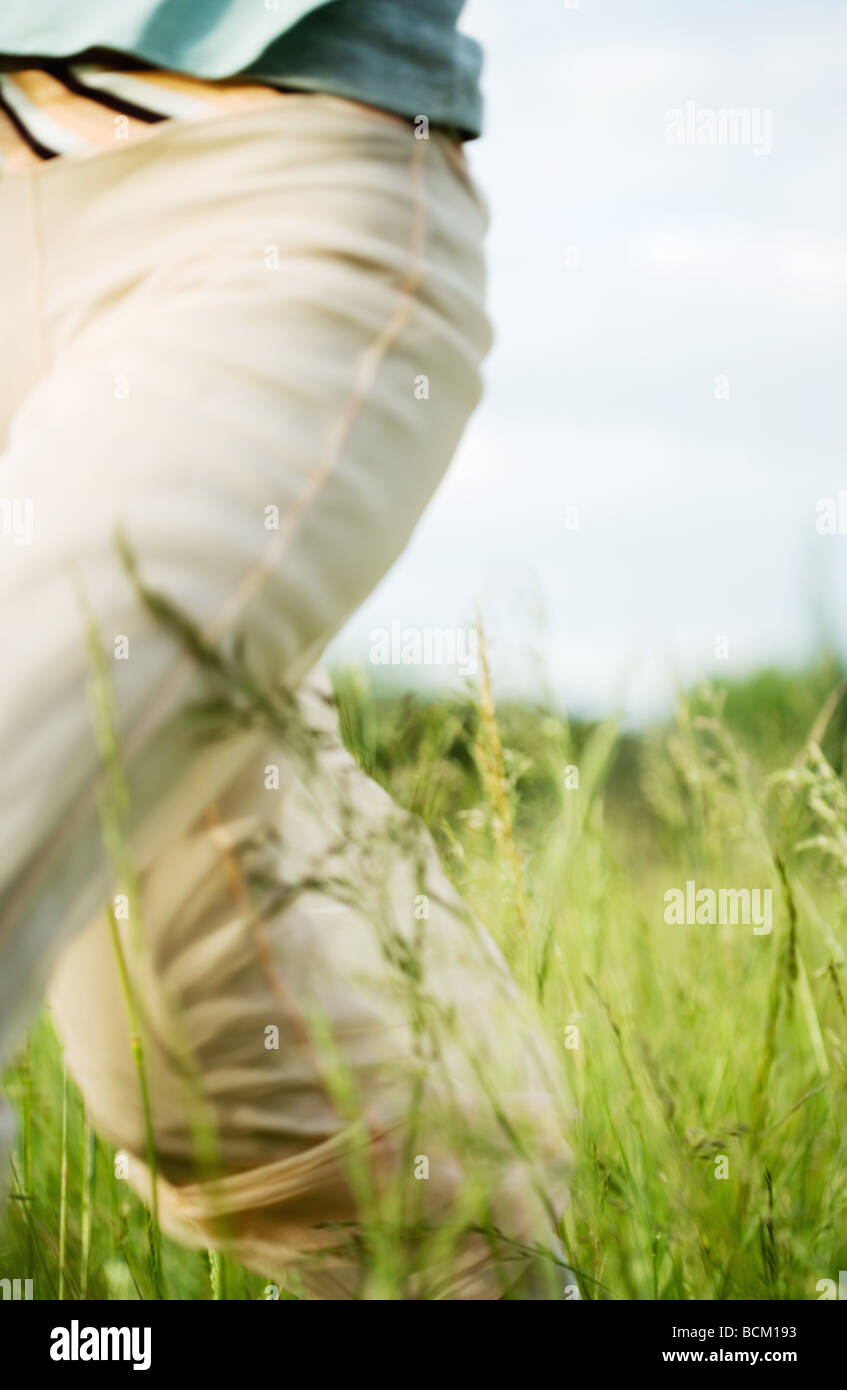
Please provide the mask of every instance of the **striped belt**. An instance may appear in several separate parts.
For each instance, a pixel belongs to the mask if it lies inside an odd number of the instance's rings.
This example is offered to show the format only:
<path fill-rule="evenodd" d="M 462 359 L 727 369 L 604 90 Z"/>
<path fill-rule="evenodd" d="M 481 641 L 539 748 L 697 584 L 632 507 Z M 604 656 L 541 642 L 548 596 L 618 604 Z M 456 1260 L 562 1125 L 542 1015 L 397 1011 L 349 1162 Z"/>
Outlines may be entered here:
<path fill-rule="evenodd" d="M 0 68 L 0 174 L 14 172 L 59 157 L 77 157 L 114 143 L 141 140 L 160 122 L 175 118 L 198 118 L 222 108 L 238 109 L 267 102 L 277 88 L 230 79 L 212 82 L 165 71 L 135 68 L 125 70 L 95 63 L 52 62 L 24 68 Z"/>

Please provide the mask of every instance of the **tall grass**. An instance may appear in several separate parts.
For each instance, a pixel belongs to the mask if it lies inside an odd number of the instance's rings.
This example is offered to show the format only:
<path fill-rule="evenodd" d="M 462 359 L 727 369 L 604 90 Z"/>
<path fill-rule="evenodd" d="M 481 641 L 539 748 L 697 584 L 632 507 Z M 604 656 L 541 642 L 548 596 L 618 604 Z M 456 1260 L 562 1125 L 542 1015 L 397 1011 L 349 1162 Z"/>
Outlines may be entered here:
<path fill-rule="evenodd" d="M 91 675 L 89 695 L 93 726 L 105 773 L 105 786 L 99 806 L 103 839 L 118 890 L 129 901 L 130 945 L 136 957 L 140 958 L 144 948 L 139 886 L 127 842 L 130 810 L 129 794 L 121 761 L 111 680 L 99 633 L 84 604 Z M 153 1116 L 145 1062 L 140 1012 L 113 903 L 105 906 L 128 1023 L 130 1047 L 138 1081 L 143 1117 L 146 1158 L 151 1180 L 151 1202 L 147 1220 L 148 1252 L 150 1279 L 157 1298 L 166 1298 L 166 1283 L 162 1263 L 157 1184 L 157 1164 Z M 63 1111 L 62 1207 L 60 1247 L 60 1298 L 63 1282 L 65 1249 L 67 1110 L 66 1098 L 67 1075 Z"/>
<path fill-rule="evenodd" d="M 482 690 L 438 700 L 416 700 L 370 691 L 359 672 L 341 672 L 336 680 L 345 737 L 361 763 L 432 830 L 448 873 L 517 969 L 566 1065 L 576 1115 L 567 1136 L 577 1159 L 564 1243 L 584 1299 L 817 1298 L 817 1284 L 847 1266 L 847 992 L 845 713 L 832 663 L 790 677 L 768 672 L 721 692 L 705 686 L 680 698 L 674 718 L 635 737 L 609 724 L 580 725 L 551 710 L 512 703 L 497 707 L 486 662 Z M 84 1112 L 71 1084 L 63 1117 L 63 1064 L 47 1015 L 40 1018 L 8 1085 L 23 1121 L 15 1184 L 0 1237 L 0 1274 L 35 1276 L 37 1296 L 98 1297 L 156 1297 L 156 1270 L 144 1256 L 148 1216 L 114 1173 L 110 1146 L 88 1140 Z M 664 894 L 691 879 L 700 887 L 771 888 L 774 929 L 758 936 L 745 925 L 675 925 L 664 921 Z M 187 1251 L 161 1238 L 161 1267 L 172 1298 L 262 1298 L 268 1282 L 221 1255 Z M 405 1261 L 396 1212 L 367 1213 L 372 1196 L 365 1170 L 359 1176 L 373 1276 L 367 1297 L 395 1297 Z M 356 1105 L 338 1073 L 337 1096 L 342 1108 Z"/>

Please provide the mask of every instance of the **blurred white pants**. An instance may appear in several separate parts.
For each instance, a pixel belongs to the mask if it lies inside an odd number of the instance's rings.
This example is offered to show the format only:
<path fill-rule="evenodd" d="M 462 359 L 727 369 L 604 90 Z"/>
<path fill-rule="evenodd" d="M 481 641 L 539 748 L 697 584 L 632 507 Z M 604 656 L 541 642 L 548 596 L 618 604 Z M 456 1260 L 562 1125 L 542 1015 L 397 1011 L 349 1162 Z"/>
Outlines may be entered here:
<path fill-rule="evenodd" d="M 117 637 L 128 638 L 129 659 L 111 661 L 123 755 L 132 787 L 142 865 L 203 806 L 219 757 L 202 760 L 165 730 L 168 718 L 201 690 L 191 663 L 140 605 L 119 561 L 114 535 L 120 526 L 137 554 L 145 582 L 169 595 L 212 640 L 242 639 L 257 677 L 296 686 L 325 644 L 395 560 L 442 476 L 480 390 L 479 365 L 490 338 L 482 303 L 484 214 L 441 136 L 418 141 L 404 122 L 335 98 L 271 94 L 265 108 L 161 125 L 144 141 L 0 178 L 0 230 L 5 248 L 2 293 L 7 319 L 0 384 L 0 499 L 0 610 L 4 678 L 0 698 L 0 1043 L 6 1052 L 10 1021 L 28 1011 L 60 941 L 102 905 L 107 878 L 95 805 L 100 759 L 92 737 L 82 593 L 110 657 Z M 430 376 L 430 400 L 416 398 L 415 379 Z"/>
<path fill-rule="evenodd" d="M 419 141 L 406 123 L 332 97 L 272 95 L 266 107 L 163 125 L 141 143 L 51 163 L 0 181 L 0 229 L 6 249 L 3 292 L 17 333 L 4 339 L 0 496 L 9 500 L 0 551 L 3 681 L 0 708 L 0 1048 L 8 1056 L 67 941 L 51 994 L 70 1064 L 97 1124 L 132 1156 L 135 1185 L 147 1184 L 140 1101 L 103 903 L 121 891 L 97 820 L 103 765 L 92 732 L 84 610 L 92 617 L 107 657 L 132 814 L 127 846 L 140 882 L 144 959 L 132 956 L 130 924 L 121 924 L 144 1025 L 164 1223 L 183 1239 L 209 1244 L 224 1209 L 237 1255 L 270 1273 L 338 1240 L 317 1225 L 352 1215 L 348 1157 L 363 1136 L 327 1080 L 312 1034 L 319 1014 L 344 1052 L 366 1121 L 365 1145 L 387 1175 L 407 1161 L 402 1137 L 414 1044 L 373 919 L 381 913 L 411 932 L 415 897 L 432 894 L 423 950 L 445 1009 L 465 1013 L 466 1035 L 528 1120 L 562 1197 L 567 1158 L 551 1108 L 543 1044 L 522 1014 L 504 966 L 482 932 L 466 922 L 428 843 L 344 754 L 321 683 L 306 685 L 299 714 L 318 751 L 310 774 L 267 732 L 237 728 L 199 748 L 176 717 L 208 689 L 196 662 L 140 601 L 115 548 L 118 527 L 129 541 L 145 584 L 174 602 L 211 644 L 242 659 L 258 687 L 298 689 L 323 647 L 396 559 L 442 476 L 480 391 L 479 366 L 488 346 L 481 249 L 486 217 L 455 149 L 439 133 Z M 443 1087 L 434 1085 L 429 1137 L 419 1151 L 439 1155 L 428 1210 L 443 1210 L 460 1179 Z M 505 1217 L 522 1239 L 543 1239 L 548 1220 L 528 1176 L 499 1166 Z M 211 1217 L 206 1186 L 196 1183 L 187 1070 L 200 1107 L 213 1123 L 222 1173 Z M 459 1042 L 450 1067 L 475 1132 L 491 1128 L 491 1107 Z M 476 1242 L 448 1296 L 496 1297 L 484 1242 Z M 298 885 L 291 904 L 256 907 L 254 879 Z M 354 1292 L 358 1273 L 340 1256 L 325 1291 Z M 368 864 L 373 830 L 404 853 Z M 280 792 L 266 788 L 267 766 L 281 767 Z"/>

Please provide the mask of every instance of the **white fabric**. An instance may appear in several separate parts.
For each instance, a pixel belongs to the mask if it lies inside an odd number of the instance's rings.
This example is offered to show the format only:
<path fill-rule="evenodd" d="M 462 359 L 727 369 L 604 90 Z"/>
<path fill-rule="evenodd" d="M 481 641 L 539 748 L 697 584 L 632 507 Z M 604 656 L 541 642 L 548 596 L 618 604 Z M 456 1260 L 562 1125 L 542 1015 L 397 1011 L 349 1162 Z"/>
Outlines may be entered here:
<path fill-rule="evenodd" d="M 494 948 L 448 887 L 427 837 L 362 774 L 341 747 L 325 688 L 309 678 L 296 726 L 318 742 L 310 771 L 292 738 L 244 728 L 199 749 L 176 716 L 210 687 L 196 663 L 141 603 L 115 552 L 116 527 L 128 536 L 145 583 L 174 602 L 221 652 L 235 653 L 260 689 L 298 688 L 326 642 L 397 557 L 447 465 L 479 392 L 479 365 L 488 345 L 481 254 L 485 217 L 455 149 L 439 136 L 419 141 L 405 123 L 333 98 L 272 95 L 266 108 L 159 127 L 141 143 L 0 182 L 0 214 L 26 255 L 5 272 L 16 320 L 25 324 L 15 377 L 29 388 L 10 395 L 0 494 L 34 502 L 31 545 L 0 537 L 4 677 L 0 706 L 0 1049 L 6 1057 L 67 941 L 50 993 L 70 1065 L 97 1125 L 132 1154 L 135 1185 L 149 1189 L 140 1106 L 121 994 L 102 905 L 126 886 L 111 870 L 96 812 L 102 777 L 86 693 L 91 673 L 81 595 L 106 649 L 133 815 L 126 841 L 140 884 L 143 951 L 134 952 L 130 921 L 124 941 L 146 1036 L 163 1220 L 181 1239 L 217 1244 L 222 1210 L 236 1255 L 268 1272 L 318 1254 L 329 1259 L 312 1286 L 321 1293 L 356 1294 L 362 1270 L 326 1223 L 357 1215 L 348 1167 L 364 1134 L 378 1184 L 405 1181 L 415 1210 L 442 1219 L 470 1177 L 513 1238 L 543 1243 L 566 1197 L 568 1164 L 551 1058 Z M 498 1297 L 503 1285 L 484 1236 L 470 1236 L 447 1274 L 434 1251 L 424 1286 L 438 1297 Z M 439 1053 L 421 1057 L 408 1014 L 403 959 L 411 942 L 424 965 L 423 983 L 441 1022 L 424 1030 Z M 312 1033 L 322 1019 L 340 1048 L 361 1107 L 356 1119 L 334 1097 Z M 224 1179 L 211 1187 L 195 1180 L 196 1131 L 184 1080 L 190 1071 L 198 1106 L 211 1120 Z M 407 1144 L 433 1161 L 432 1181 L 413 1182 Z M 423 1085 L 420 1134 L 405 1134 L 417 1085 Z M 526 1131 L 529 1155 L 519 1162 L 504 1134 Z M 264 786 L 267 765 L 280 766 L 279 800 Z M 267 885 L 298 885 L 293 897 L 276 900 Z M 423 921 L 412 910 L 422 892 L 432 907 Z M 279 1049 L 265 1047 L 266 1027 L 279 1027 Z M 271 900 L 253 910 L 257 880 Z M 422 373 L 430 379 L 428 400 L 414 390 Z"/>
<path fill-rule="evenodd" d="M 90 671 L 79 592 L 83 592 L 109 654 L 118 635 L 129 637 L 131 659 L 111 664 L 138 829 L 139 868 L 176 824 L 188 824 L 220 761 L 219 749 L 200 757 L 164 727 L 165 717 L 201 692 L 191 664 L 141 607 L 116 554 L 115 528 L 123 526 L 151 586 L 165 591 L 212 637 L 243 636 L 258 679 L 297 683 L 328 639 L 398 555 L 449 460 L 479 389 L 478 364 L 489 338 L 480 300 L 482 214 L 437 139 L 418 142 L 404 123 L 335 98 L 271 95 L 266 109 L 160 126 L 141 144 L 47 164 L 30 176 L 0 181 L 0 223 L 8 227 L 7 304 L 22 332 L 6 336 L 7 446 L 0 462 L 0 497 L 33 505 L 32 544 L 0 535 L 0 587 L 4 672 L 0 724 L 0 1053 L 8 1055 L 10 1019 L 19 1024 L 37 997 L 58 940 L 94 915 L 108 886 L 95 801 L 101 764 L 93 741 L 87 691 Z M 437 404 L 415 400 L 414 379 L 429 369 Z M 278 507 L 279 529 L 266 530 L 267 507 Z"/>

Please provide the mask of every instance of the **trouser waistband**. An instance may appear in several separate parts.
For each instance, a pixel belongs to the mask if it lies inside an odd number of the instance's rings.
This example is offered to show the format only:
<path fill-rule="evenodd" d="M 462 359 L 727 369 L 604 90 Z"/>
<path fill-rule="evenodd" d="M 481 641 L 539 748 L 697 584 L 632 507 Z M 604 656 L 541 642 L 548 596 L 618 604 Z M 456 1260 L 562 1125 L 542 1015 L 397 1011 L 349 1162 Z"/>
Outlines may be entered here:
<path fill-rule="evenodd" d="M 0 171 L 8 173 L 61 157 L 81 156 L 95 149 L 140 140 L 162 121 L 178 118 L 199 118 L 221 109 L 240 110 L 279 98 L 281 90 L 270 85 L 234 79 L 212 82 L 158 69 L 71 61 L 17 62 L 0 58 Z"/>

